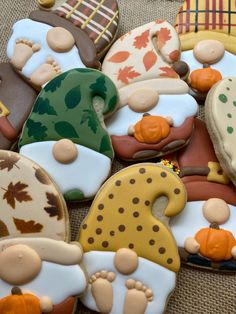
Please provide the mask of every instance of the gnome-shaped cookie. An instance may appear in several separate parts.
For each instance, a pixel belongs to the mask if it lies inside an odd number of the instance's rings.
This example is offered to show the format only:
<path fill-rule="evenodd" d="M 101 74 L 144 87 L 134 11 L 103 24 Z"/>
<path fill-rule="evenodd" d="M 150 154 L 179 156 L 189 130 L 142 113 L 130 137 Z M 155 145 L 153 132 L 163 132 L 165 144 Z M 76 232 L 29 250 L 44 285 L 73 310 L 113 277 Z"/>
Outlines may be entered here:
<path fill-rule="evenodd" d="M 30 313 L 39 314 L 43 313 L 64 314 L 73 314 L 76 303 L 76 297 L 85 291 L 87 283 L 86 277 L 80 265 L 83 255 L 83 251 L 78 243 L 69 243 L 70 233 L 67 209 L 63 197 L 55 184 L 46 172 L 34 162 L 16 153 L 0 150 L 0 206 L 1 210 L 0 225 L 0 313 L 19 313 L 25 309 Z"/>
<path fill-rule="evenodd" d="M 24 127 L 20 142 L 20 152 L 24 155 L 33 160 L 46 169 L 59 186 L 66 199 L 75 201 L 92 198 L 109 174 L 113 157 L 113 151 L 109 136 L 104 126 L 103 117 L 113 113 L 116 108 L 117 100 L 117 92 L 115 87 L 111 80 L 102 73 L 96 70 L 88 69 L 75 69 L 62 74 L 47 84 L 40 94 L 34 106 L 33 110 Z M 94 96 L 99 96 L 100 108 L 97 113 L 93 105 Z"/>
<path fill-rule="evenodd" d="M 180 175 L 187 191 L 188 201 L 183 211 L 177 216 L 170 220 L 170 226 L 178 246 L 182 261 L 191 265 L 217 270 L 236 271 L 236 264 L 234 259 L 235 253 L 232 249 L 235 245 L 236 227 L 235 228 L 236 212 L 236 190 L 222 169 L 217 158 L 205 124 L 202 120 L 195 119 L 195 126 L 193 135 L 189 144 L 186 148 L 178 152 L 176 157 L 180 170 Z"/>
<path fill-rule="evenodd" d="M 188 94 L 189 86 L 178 76 L 185 76 L 188 71 L 188 67 L 183 63 L 179 64 L 180 52 L 180 44 L 176 30 L 167 22 L 162 20 L 158 20 L 132 30 L 114 43 L 105 58 L 102 67 L 102 71 L 110 77 L 118 88 L 120 98 L 119 105 L 119 109 L 111 118 L 106 120 L 106 124 L 113 143 L 114 150 L 119 157 L 126 160 L 143 160 L 152 157 L 162 156 L 185 146 L 191 136 L 193 125 L 193 117 L 197 111 L 197 104 L 193 98 Z"/>
<path fill-rule="evenodd" d="M 74 68 L 82 68 L 86 67 L 93 68 L 100 68 L 95 45 L 85 32 L 67 20 L 53 13 L 38 10 L 31 12 L 29 18 L 17 21 L 13 27 L 13 31 L 7 46 L 7 54 L 14 69 L 22 75 L 35 89 L 39 90 L 49 81 L 61 73 Z"/>
<path fill-rule="evenodd" d="M 176 276 L 180 266 L 180 262 L 175 241 L 167 225 L 168 218 L 178 214 L 185 207 L 186 195 L 184 185 L 176 174 L 167 168 L 153 163 L 143 163 L 128 167 L 117 173 L 106 182 L 99 191 L 86 218 L 81 227 L 79 240 L 85 250 L 84 263 L 90 277 L 89 288 L 81 300 L 89 309 L 103 313 L 124 314 L 156 314 L 163 313 L 168 299 L 175 286 Z M 167 196 L 163 203 L 163 195 Z M 164 224 L 161 219 L 165 220 Z"/>
<path fill-rule="evenodd" d="M 10 64 L 6 63 L 0 63 L 0 149 L 10 149 L 14 145 L 26 119 L 27 119 L 37 95 L 33 88 L 26 83 L 12 68 Z"/>
<path fill-rule="evenodd" d="M 214 84 L 225 77 L 235 75 L 236 59 L 236 16 L 234 12 L 236 11 L 236 2 L 233 0 L 226 1 L 204 0 L 185 0 L 179 11 L 176 22 L 176 29 L 180 37 L 182 53 L 181 60 L 185 61 L 189 66 L 191 71 L 189 81 L 191 88 L 191 93 L 199 100 L 205 100 L 207 93 Z"/>

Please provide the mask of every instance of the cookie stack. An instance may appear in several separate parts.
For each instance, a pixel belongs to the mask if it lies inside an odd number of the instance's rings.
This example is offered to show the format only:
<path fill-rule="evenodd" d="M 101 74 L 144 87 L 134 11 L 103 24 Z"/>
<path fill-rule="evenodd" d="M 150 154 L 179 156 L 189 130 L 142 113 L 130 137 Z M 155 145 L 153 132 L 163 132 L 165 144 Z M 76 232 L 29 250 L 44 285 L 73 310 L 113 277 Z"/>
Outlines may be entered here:
<path fill-rule="evenodd" d="M 119 8 L 116 0 L 38 0 L 39 9 L 30 13 L 29 17 L 15 23 L 6 48 L 9 62 L 0 64 L 0 250 L 0 314 L 17 313 L 20 308 L 28 313 L 76 314 L 77 298 L 90 310 L 102 313 L 125 314 L 163 314 L 170 295 L 174 289 L 181 262 L 194 267 L 233 273 L 236 269 L 235 211 L 236 201 L 235 153 L 234 148 L 235 136 L 236 80 L 234 76 L 235 50 L 235 2 L 198 1 L 186 0 L 180 9 L 175 26 L 161 18 L 134 29 L 116 40 L 119 21 Z M 70 225 L 67 206 L 74 207 L 79 202 L 93 200 L 89 212 L 82 223 L 75 242 L 71 242 Z M 125 168 L 109 178 L 115 156 L 124 162 Z M 205 106 L 206 124 L 196 116 L 200 106 Z"/>

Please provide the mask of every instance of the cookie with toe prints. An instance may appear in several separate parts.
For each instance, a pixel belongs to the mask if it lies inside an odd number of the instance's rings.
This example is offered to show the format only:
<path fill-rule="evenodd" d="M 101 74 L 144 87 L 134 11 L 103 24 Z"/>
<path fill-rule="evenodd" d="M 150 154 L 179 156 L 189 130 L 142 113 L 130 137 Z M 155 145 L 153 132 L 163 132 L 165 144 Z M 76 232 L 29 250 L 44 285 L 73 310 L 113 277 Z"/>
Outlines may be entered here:
<path fill-rule="evenodd" d="M 169 218 L 178 214 L 184 208 L 186 201 L 186 192 L 183 184 L 177 175 L 166 167 L 152 163 L 143 163 L 128 167 L 117 173 L 104 184 L 97 194 L 89 212 L 80 229 L 79 240 L 84 249 L 84 263 L 90 277 L 88 290 L 81 299 L 88 308 L 103 313 L 144 313 L 148 314 L 163 313 L 169 296 L 175 287 L 176 275 L 180 266 L 180 261 L 175 241 L 168 227 Z"/>

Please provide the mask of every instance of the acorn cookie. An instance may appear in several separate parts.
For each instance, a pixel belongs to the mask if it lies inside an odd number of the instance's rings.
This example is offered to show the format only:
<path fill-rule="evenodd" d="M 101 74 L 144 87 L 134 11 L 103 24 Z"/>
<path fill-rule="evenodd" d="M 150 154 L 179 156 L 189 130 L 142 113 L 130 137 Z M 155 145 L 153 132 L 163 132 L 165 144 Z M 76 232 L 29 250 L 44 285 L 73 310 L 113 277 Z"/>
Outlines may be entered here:
<path fill-rule="evenodd" d="M 180 57 L 180 45 L 178 36 L 175 30 L 168 22 L 162 20 L 158 20 L 137 28 L 131 31 L 116 41 L 111 48 L 106 56 L 102 65 L 102 71 L 110 77 L 118 88 L 120 98 L 118 110 L 112 117 L 106 120 L 108 131 L 111 136 L 114 149 L 118 157 L 125 160 L 144 160 L 153 157 L 159 157 L 179 149 L 186 145 L 191 137 L 193 124 L 193 117 L 197 112 L 198 107 L 196 101 L 188 94 L 189 90 L 188 86 L 184 81 L 180 79 L 179 75 L 174 69 L 174 64 L 176 69 L 178 68 L 177 64 Z M 181 72 L 183 68 L 177 70 Z M 184 71 L 188 71 L 187 67 Z"/>
<path fill-rule="evenodd" d="M 111 80 L 102 73 L 98 71 L 90 69 L 74 69 L 60 75 L 46 85 L 39 95 L 35 104 L 33 110 L 24 127 L 19 144 L 21 153 L 41 165 L 52 177 L 59 186 L 66 199 L 70 201 L 78 201 L 92 198 L 105 180 L 109 176 L 114 153 L 109 136 L 104 126 L 103 120 L 105 116 L 112 114 L 116 108 L 117 102 L 117 92 L 115 87 Z M 102 107 L 100 111 L 96 112 L 93 103 L 94 96 L 99 96 Z"/>
<path fill-rule="evenodd" d="M 180 262 L 175 241 L 167 225 L 169 218 L 178 214 L 184 208 L 186 200 L 186 194 L 184 186 L 178 176 L 166 167 L 151 163 L 143 163 L 126 168 L 117 173 L 106 182 L 99 191 L 86 218 L 81 227 L 79 239 L 85 251 L 84 262 L 90 278 L 88 291 L 80 300 L 90 309 L 103 313 L 129 313 L 150 314 L 163 313 L 168 299 L 175 286 L 176 276 L 180 266 Z"/>

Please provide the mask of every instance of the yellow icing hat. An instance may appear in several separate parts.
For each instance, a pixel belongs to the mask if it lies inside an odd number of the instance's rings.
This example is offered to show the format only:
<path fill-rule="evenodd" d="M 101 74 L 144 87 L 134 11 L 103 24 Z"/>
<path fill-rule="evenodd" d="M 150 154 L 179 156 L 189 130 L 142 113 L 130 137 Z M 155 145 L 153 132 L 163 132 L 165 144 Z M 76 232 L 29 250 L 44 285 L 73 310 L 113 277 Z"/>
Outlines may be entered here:
<path fill-rule="evenodd" d="M 166 167 L 152 163 L 141 163 L 124 169 L 112 176 L 102 187 L 98 193 L 91 207 L 90 211 L 81 228 L 79 240 L 85 252 L 94 251 L 110 251 L 115 252 L 121 248 L 128 248 L 136 252 L 139 257 L 142 257 L 175 272 L 179 270 L 180 265 L 180 261 L 176 244 L 174 239 L 168 227 L 157 218 L 161 216 L 156 213 L 155 218 L 152 213 L 153 207 L 157 198 L 164 195 L 169 199 L 168 204 L 161 214 L 167 217 L 171 217 L 176 215 L 184 208 L 186 201 L 186 192 L 183 184 L 179 177 L 171 170 Z"/>
<path fill-rule="evenodd" d="M 226 50 L 235 54 L 236 54 L 236 0 L 231 0 L 227 1 L 223 0 L 219 1 L 215 0 L 186 0 L 180 9 L 177 18 L 175 27 L 180 37 L 181 45 L 183 51 L 192 49 L 199 41 L 207 39 L 214 39 L 223 43 Z"/>

